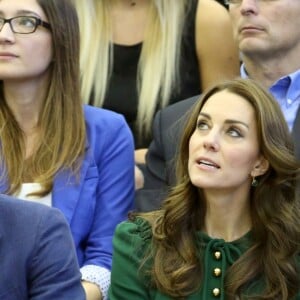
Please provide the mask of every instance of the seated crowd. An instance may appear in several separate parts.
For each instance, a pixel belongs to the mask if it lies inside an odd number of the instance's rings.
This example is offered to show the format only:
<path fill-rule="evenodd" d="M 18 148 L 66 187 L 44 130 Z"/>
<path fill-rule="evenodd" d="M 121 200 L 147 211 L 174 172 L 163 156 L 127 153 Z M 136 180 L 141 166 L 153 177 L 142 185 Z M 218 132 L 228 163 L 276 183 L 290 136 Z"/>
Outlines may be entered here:
<path fill-rule="evenodd" d="M 300 36 L 299 25 L 300 4 L 292 0 L 228 0 L 226 4 L 211 0 L 170 0 L 0 0 L 0 6 L 0 194 L 1 236 L 3 256 L 0 298 L 16 300 L 79 299 L 95 300 L 108 299 L 269 299 L 300 299 L 300 209 L 299 205 L 300 115 Z"/>

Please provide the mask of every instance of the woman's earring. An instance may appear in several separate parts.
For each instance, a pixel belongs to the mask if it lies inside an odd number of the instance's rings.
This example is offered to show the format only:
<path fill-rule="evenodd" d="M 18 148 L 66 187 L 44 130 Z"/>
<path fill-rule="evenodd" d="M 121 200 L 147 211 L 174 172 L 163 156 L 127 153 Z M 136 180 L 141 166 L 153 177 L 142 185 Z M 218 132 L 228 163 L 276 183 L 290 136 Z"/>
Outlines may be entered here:
<path fill-rule="evenodd" d="M 253 187 L 257 187 L 258 185 L 258 180 L 254 177 L 253 176 L 251 186 Z"/>

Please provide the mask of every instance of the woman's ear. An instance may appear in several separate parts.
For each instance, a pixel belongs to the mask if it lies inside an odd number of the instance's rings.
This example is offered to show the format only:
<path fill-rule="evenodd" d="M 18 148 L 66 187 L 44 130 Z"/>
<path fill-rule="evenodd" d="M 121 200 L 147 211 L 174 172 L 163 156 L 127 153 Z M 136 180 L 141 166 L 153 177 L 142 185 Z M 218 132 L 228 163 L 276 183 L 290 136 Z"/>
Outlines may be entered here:
<path fill-rule="evenodd" d="M 253 169 L 251 173 L 251 177 L 255 177 L 263 175 L 268 171 L 269 167 L 269 161 L 263 156 L 261 156 L 257 161 L 255 164 Z"/>

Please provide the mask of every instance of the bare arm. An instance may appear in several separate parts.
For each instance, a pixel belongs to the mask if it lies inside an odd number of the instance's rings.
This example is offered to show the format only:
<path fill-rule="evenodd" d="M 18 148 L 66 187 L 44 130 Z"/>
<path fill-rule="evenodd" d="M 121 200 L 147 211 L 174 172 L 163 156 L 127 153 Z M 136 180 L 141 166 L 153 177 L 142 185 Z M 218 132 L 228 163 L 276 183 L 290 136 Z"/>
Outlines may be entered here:
<path fill-rule="evenodd" d="M 86 281 L 82 281 L 82 285 L 85 291 L 86 295 L 86 300 L 101 300 L 103 299 L 101 293 L 101 292 L 98 286 L 97 285 Z"/>
<path fill-rule="evenodd" d="M 135 162 L 138 163 L 142 164 L 145 163 L 145 157 L 148 150 L 147 148 L 141 148 L 143 149 L 139 149 L 135 150 Z"/>
<path fill-rule="evenodd" d="M 203 91 L 220 80 L 233 78 L 239 76 L 239 65 L 240 65 L 237 45 L 234 41 L 233 37 L 231 21 L 227 9 L 214 0 L 199 0 L 196 19 L 196 46 L 201 78 L 201 84 Z"/>

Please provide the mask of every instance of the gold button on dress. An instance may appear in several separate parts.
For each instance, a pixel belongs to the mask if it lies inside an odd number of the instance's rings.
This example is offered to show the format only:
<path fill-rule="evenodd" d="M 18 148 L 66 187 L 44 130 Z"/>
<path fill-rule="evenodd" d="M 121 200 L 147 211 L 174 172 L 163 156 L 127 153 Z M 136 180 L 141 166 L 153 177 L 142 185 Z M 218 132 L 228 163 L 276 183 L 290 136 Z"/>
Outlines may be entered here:
<path fill-rule="evenodd" d="M 215 297 L 221 296 L 220 295 L 220 289 L 218 288 L 214 288 L 212 292 Z"/>
<path fill-rule="evenodd" d="M 221 257 L 221 252 L 220 251 L 216 251 L 214 254 L 215 259 L 219 260 Z"/>
<path fill-rule="evenodd" d="M 215 277 L 219 277 L 221 274 L 221 269 L 219 268 L 215 268 L 213 272 L 213 273 Z"/>

